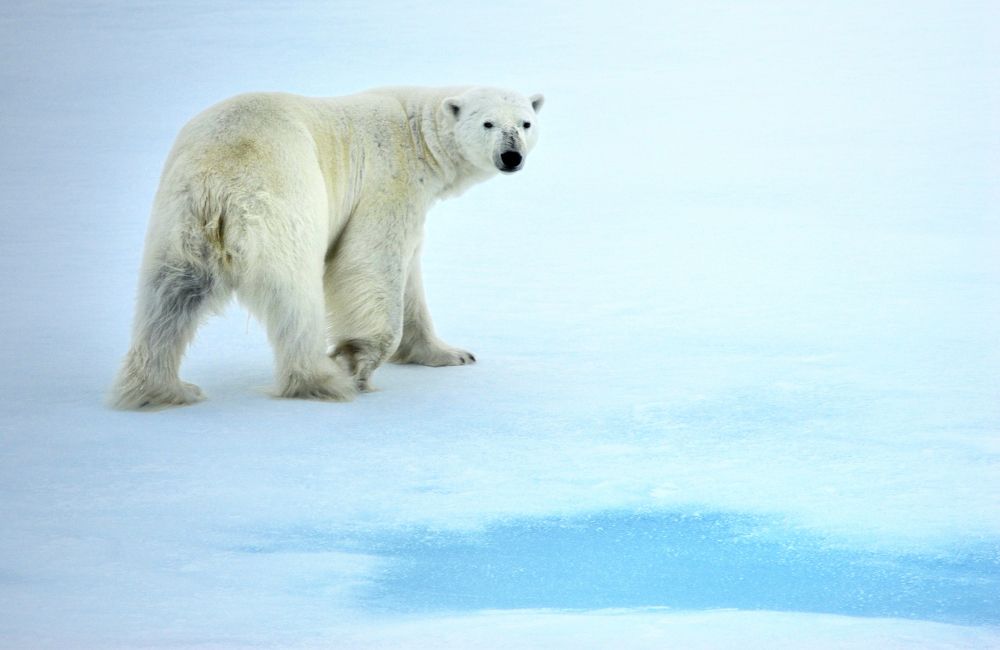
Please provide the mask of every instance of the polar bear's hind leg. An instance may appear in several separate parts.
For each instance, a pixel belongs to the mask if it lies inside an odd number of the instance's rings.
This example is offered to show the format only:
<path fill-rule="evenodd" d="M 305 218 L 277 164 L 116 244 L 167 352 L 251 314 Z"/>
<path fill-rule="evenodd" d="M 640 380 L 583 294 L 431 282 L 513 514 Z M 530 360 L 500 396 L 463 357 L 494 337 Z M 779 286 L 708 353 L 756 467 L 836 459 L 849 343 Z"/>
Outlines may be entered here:
<path fill-rule="evenodd" d="M 234 286 L 238 299 L 265 325 L 274 353 L 277 397 L 335 401 L 352 401 L 356 393 L 354 382 L 345 370 L 327 356 L 327 344 L 323 284 L 323 270 L 326 238 L 322 232 L 323 187 L 321 181 L 312 187 L 304 186 L 295 199 L 273 198 L 257 207 L 264 212 L 252 220 L 259 225 L 245 232 L 234 263 L 241 270 Z"/>
<path fill-rule="evenodd" d="M 253 270 L 251 280 L 243 283 L 237 290 L 240 301 L 264 323 L 275 354 L 277 387 L 275 393 L 277 397 L 335 401 L 352 401 L 356 392 L 354 383 L 345 370 L 327 356 L 320 258 L 315 263 L 306 255 L 296 260 L 301 268 L 289 275 L 262 260 Z M 290 265 L 294 258 L 285 261 Z"/>
<path fill-rule="evenodd" d="M 149 269 L 144 269 L 139 292 L 131 347 L 125 358 L 109 399 L 110 405 L 118 409 L 147 410 L 190 404 L 205 398 L 200 388 L 180 380 L 178 372 L 182 357 L 204 315 L 223 306 L 231 294 L 208 265 L 185 260 L 171 263 L 165 261 Z"/>

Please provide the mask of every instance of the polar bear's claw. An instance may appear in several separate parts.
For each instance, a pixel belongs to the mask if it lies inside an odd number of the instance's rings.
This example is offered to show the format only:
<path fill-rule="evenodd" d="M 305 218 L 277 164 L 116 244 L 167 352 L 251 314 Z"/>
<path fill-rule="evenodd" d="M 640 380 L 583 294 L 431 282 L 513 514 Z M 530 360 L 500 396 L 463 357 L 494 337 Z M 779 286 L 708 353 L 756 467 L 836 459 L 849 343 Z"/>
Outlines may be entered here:
<path fill-rule="evenodd" d="M 476 358 L 471 352 L 450 346 L 443 343 L 427 343 L 423 345 L 414 347 L 404 353 L 398 353 L 392 360 L 397 363 L 422 365 L 433 367 L 464 365 L 470 365 L 476 362 Z"/>

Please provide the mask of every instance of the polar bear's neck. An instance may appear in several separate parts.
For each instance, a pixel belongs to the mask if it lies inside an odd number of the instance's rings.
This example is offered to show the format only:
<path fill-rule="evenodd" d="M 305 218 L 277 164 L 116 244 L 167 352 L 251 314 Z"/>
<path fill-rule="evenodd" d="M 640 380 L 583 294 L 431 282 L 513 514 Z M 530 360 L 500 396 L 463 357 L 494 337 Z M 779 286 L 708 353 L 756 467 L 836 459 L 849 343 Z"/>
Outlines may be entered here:
<path fill-rule="evenodd" d="M 390 95 L 399 102 L 407 121 L 417 165 L 425 167 L 428 179 L 433 179 L 427 188 L 431 195 L 430 200 L 434 201 L 460 195 L 473 186 L 495 176 L 498 172 L 485 172 L 475 166 L 463 157 L 455 138 L 453 121 L 446 120 L 440 109 L 444 99 L 464 91 L 467 86 L 442 88 L 392 87 L 377 89 L 368 92 Z"/>

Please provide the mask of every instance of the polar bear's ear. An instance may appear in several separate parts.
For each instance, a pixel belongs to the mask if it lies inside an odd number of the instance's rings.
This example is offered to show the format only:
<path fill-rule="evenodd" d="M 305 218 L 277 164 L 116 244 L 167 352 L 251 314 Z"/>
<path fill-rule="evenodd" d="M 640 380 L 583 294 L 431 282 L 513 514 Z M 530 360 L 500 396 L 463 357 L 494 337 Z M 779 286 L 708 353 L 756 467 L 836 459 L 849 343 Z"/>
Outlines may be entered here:
<path fill-rule="evenodd" d="M 543 105 L 545 100 L 544 95 L 539 93 L 533 95 L 529 98 L 536 114 L 539 112 Z"/>
<path fill-rule="evenodd" d="M 451 116 L 457 119 L 461 110 L 461 100 L 456 97 L 444 99 L 443 106 Z"/>

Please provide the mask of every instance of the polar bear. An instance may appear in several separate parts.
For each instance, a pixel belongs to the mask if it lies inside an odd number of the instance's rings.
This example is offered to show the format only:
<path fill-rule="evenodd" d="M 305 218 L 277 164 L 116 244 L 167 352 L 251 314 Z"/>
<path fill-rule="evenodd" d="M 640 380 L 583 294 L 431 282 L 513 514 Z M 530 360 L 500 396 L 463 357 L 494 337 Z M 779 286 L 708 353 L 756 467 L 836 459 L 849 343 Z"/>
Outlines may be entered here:
<path fill-rule="evenodd" d="M 108 403 L 119 409 L 150 409 L 189 404 L 205 399 L 201 389 L 178 378 L 180 362 L 203 317 L 223 310 L 234 294 L 265 326 L 276 358 L 276 396 L 344 402 L 371 388 L 371 373 L 385 361 L 440 366 L 474 363 L 473 354 L 446 344 L 436 336 L 423 294 L 420 259 L 425 213 L 437 200 L 458 194 L 496 174 L 520 171 L 538 138 L 537 115 L 545 98 L 539 93 L 528 98 L 508 90 L 477 86 L 439 88 L 383 87 L 344 97 L 317 99 L 281 93 L 251 93 L 233 97 L 203 111 L 182 128 L 166 161 L 154 200 L 142 259 L 131 345 L 110 394 Z"/>

